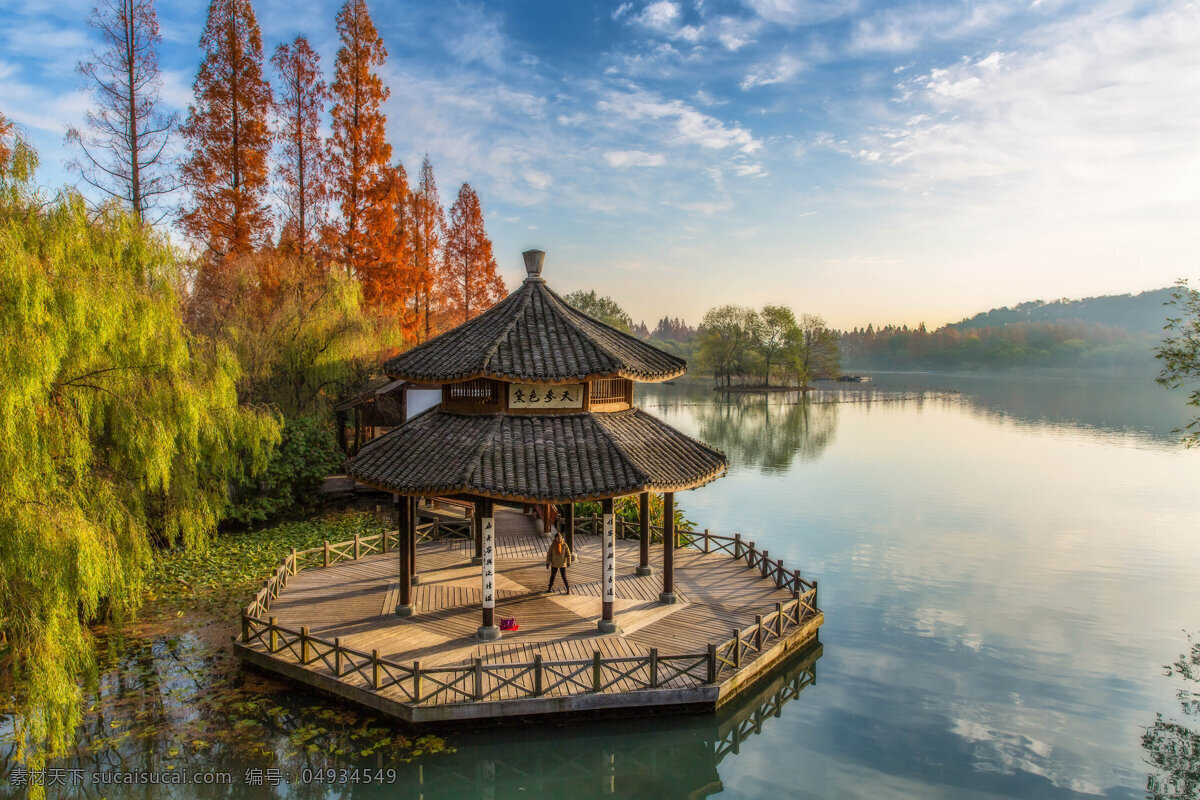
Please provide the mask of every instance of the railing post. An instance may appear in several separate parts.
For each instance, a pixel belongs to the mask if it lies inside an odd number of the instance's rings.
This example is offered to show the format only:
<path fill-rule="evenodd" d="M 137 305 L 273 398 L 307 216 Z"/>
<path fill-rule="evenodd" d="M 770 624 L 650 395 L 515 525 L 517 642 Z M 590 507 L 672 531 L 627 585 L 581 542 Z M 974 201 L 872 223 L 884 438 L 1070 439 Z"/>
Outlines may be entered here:
<path fill-rule="evenodd" d="M 379 652 L 377 648 L 372 651 L 372 686 L 377 692 L 381 686 L 381 674 L 379 660 Z"/>
<path fill-rule="evenodd" d="M 755 618 L 756 627 L 755 638 L 755 642 L 756 650 L 761 653 L 763 648 L 763 626 L 762 615 L 756 615 Z"/>
<path fill-rule="evenodd" d="M 301 626 L 301 664 L 306 666 L 309 662 L 309 630 L 308 626 Z"/>
<path fill-rule="evenodd" d="M 750 541 L 748 545 L 747 556 L 747 566 L 752 568 L 755 564 L 755 561 L 758 554 L 756 550 L 756 545 L 754 541 Z"/>
<path fill-rule="evenodd" d="M 651 688 L 658 688 L 659 683 L 658 674 L 658 652 L 657 648 L 651 648 L 649 655 L 649 684 Z"/>
<path fill-rule="evenodd" d="M 812 604 L 815 609 L 819 608 L 817 591 L 818 585 L 818 581 L 814 579 L 812 582 L 813 588 L 813 600 Z"/>
<path fill-rule="evenodd" d="M 330 548 L 328 540 L 325 540 L 323 545 L 324 563 L 324 567 L 328 567 L 330 564 Z"/>
<path fill-rule="evenodd" d="M 249 622 L 248 615 L 243 611 L 241 615 L 241 635 L 243 643 L 248 643 L 249 639 Z"/>
<path fill-rule="evenodd" d="M 762 553 L 762 557 L 760 563 L 760 573 L 763 578 L 767 577 L 770 562 L 768 558 L 769 551 L 765 550 Z"/>
<path fill-rule="evenodd" d="M 431 539 L 435 541 L 439 539 L 440 535 L 440 519 L 435 517 L 433 523 L 432 535 Z"/>
<path fill-rule="evenodd" d="M 778 638 L 782 638 L 783 630 L 783 617 L 782 602 L 775 602 L 776 614 L 776 635 Z"/>
<path fill-rule="evenodd" d="M 742 535 L 739 533 L 734 533 L 734 555 L 735 559 L 742 559 Z"/>
<path fill-rule="evenodd" d="M 775 580 L 777 588 L 782 588 L 784 583 L 784 578 L 785 572 L 783 564 L 783 559 L 779 559 L 776 563 L 776 575 Z"/>
<path fill-rule="evenodd" d="M 711 546 L 711 542 L 709 529 L 704 529 L 703 542 L 703 552 L 706 554 L 710 553 Z"/>
<path fill-rule="evenodd" d="M 343 674 L 343 655 L 340 642 L 340 637 L 335 637 L 334 645 L 335 653 L 335 668 L 334 666 L 335 677 L 341 678 Z"/>
<path fill-rule="evenodd" d="M 600 693 L 601 677 L 601 654 L 599 650 L 595 650 L 593 657 L 593 667 L 592 671 L 593 685 L 593 693 Z"/>
<path fill-rule="evenodd" d="M 542 656 L 540 653 L 535 655 L 534 660 L 534 697 L 540 697 L 543 693 L 543 673 Z"/>
<path fill-rule="evenodd" d="M 388 540 L 389 532 L 385 529 L 381 534 L 381 552 L 385 554 L 389 552 Z"/>
<path fill-rule="evenodd" d="M 354 560 L 358 560 L 360 556 L 360 535 L 356 531 L 354 538 Z"/>
<path fill-rule="evenodd" d="M 298 572 L 297 565 L 297 550 L 293 547 L 291 550 L 291 567 L 290 571 L 293 576 Z"/>
<path fill-rule="evenodd" d="M 706 682 L 710 685 L 716 683 L 717 677 L 717 660 L 716 645 L 710 642 L 707 647 L 708 656 L 707 663 L 707 678 Z"/>
<path fill-rule="evenodd" d="M 483 700 L 482 658 L 474 658 L 474 684 L 473 699 L 477 702 Z"/>
<path fill-rule="evenodd" d="M 420 702 L 421 698 L 421 670 L 419 661 L 413 661 L 413 702 L 416 703 Z"/>
<path fill-rule="evenodd" d="M 276 628 L 276 617 L 272 616 L 268 618 L 269 642 L 268 648 L 270 653 L 275 653 L 278 649 L 278 634 Z"/>
<path fill-rule="evenodd" d="M 734 670 L 740 669 L 741 663 L 741 657 L 742 643 L 740 637 L 740 631 L 735 628 L 733 632 L 734 649 L 733 656 Z"/>

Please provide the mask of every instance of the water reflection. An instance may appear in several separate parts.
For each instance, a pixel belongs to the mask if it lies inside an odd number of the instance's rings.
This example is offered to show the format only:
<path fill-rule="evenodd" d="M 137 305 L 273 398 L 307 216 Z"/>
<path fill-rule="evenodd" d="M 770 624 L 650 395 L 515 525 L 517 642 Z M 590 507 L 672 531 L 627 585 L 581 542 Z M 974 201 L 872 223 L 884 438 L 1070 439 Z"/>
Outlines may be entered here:
<path fill-rule="evenodd" d="M 818 458 L 833 441 L 837 427 L 838 404 L 803 397 L 796 393 L 770 395 L 756 394 L 726 394 L 718 402 L 695 407 L 695 414 L 699 427 L 700 438 L 723 451 L 735 464 L 745 467 L 757 467 L 766 473 L 787 471 L 796 459 L 811 460 Z"/>
<path fill-rule="evenodd" d="M 613 796 L 697 800 L 725 791 L 718 768 L 722 761 L 754 747 L 754 737 L 772 727 L 785 713 L 785 707 L 816 681 L 816 663 L 822 654 L 821 644 L 800 654 L 748 695 L 717 714 L 662 718 L 648 724 L 631 721 L 577 722 L 558 728 L 560 735 L 549 734 L 545 727 L 482 732 L 467 740 L 457 739 L 457 753 L 419 760 L 402 769 L 398 785 L 379 791 L 378 796 L 427 799 L 474 797 L 585 798 Z"/>
<path fill-rule="evenodd" d="M 1147 796 L 1153 800 L 1190 800 L 1200 796 L 1200 732 L 1177 720 L 1166 718 L 1160 713 L 1144 734 L 1142 742 L 1149 764 L 1155 769 L 1147 775 Z M 1189 634 L 1189 651 L 1181 655 L 1175 663 L 1164 668 L 1166 675 L 1184 682 L 1184 686 L 1175 691 L 1183 717 L 1193 720 L 1200 716 L 1200 644 Z"/>

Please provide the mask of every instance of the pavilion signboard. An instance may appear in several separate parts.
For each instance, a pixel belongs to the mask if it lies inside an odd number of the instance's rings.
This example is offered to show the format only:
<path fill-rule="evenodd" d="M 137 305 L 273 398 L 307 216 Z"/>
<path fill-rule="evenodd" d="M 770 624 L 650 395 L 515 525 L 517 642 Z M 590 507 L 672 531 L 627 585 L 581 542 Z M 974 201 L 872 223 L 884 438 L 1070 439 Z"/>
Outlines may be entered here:
<path fill-rule="evenodd" d="M 508 407 L 512 409 L 561 410 L 582 409 L 584 388 L 583 383 L 571 384 L 509 383 L 508 387 Z"/>

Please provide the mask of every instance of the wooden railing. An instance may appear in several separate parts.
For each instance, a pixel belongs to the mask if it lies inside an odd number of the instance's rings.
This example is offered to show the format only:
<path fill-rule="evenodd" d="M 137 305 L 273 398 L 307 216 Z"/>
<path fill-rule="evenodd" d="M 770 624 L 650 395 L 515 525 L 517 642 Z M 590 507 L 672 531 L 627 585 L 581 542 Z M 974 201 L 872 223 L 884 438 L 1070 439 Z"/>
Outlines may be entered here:
<path fill-rule="evenodd" d="M 247 645 L 261 644 L 270 654 L 308 666 L 318 663 L 340 680 L 373 692 L 396 687 L 404 703 L 439 704 L 564 694 L 600 693 L 620 685 L 619 692 L 662 688 L 679 681 L 710 685 L 737 671 L 820 613 L 817 604 L 817 581 L 805 581 L 798 571 L 785 571 L 782 560 L 773 561 L 738 534 L 730 538 L 705 532 L 678 532 L 680 542 L 708 553 L 727 552 L 793 595 L 745 628 L 732 630 L 730 638 L 707 646 L 706 652 L 662 655 L 653 647 L 645 656 L 605 657 L 597 649 L 590 660 L 547 660 L 536 654 L 532 662 L 485 662 L 478 658 L 466 665 L 422 667 L 418 660 L 406 665 L 380 657 L 377 649 L 369 653 L 311 635 L 306 625 L 297 630 L 279 625 L 268 612 L 292 576 L 303 569 L 320 568 L 396 549 L 398 533 L 391 531 L 299 551 L 286 555 L 242 613 L 241 642 Z M 417 526 L 418 542 L 444 538 L 471 538 L 473 531 L 469 521 L 435 521 Z M 577 519 L 577 531 L 581 522 L 599 530 L 597 517 Z M 636 536 L 636 523 L 622 523 L 617 529 L 633 527 Z M 662 528 L 655 526 L 661 542 Z"/>

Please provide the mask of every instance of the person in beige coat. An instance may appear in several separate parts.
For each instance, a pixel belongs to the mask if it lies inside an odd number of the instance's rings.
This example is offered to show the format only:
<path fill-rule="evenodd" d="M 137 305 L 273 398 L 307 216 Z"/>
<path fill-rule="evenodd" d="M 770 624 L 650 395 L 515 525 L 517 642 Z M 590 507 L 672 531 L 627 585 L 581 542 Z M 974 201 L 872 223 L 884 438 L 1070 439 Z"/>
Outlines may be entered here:
<path fill-rule="evenodd" d="M 566 567 L 571 563 L 571 553 L 569 548 L 560 533 L 556 533 L 547 551 L 546 558 L 546 567 L 551 570 L 550 581 L 546 592 L 552 591 L 556 575 L 561 572 L 566 595 L 571 593 L 566 573 Z"/>

